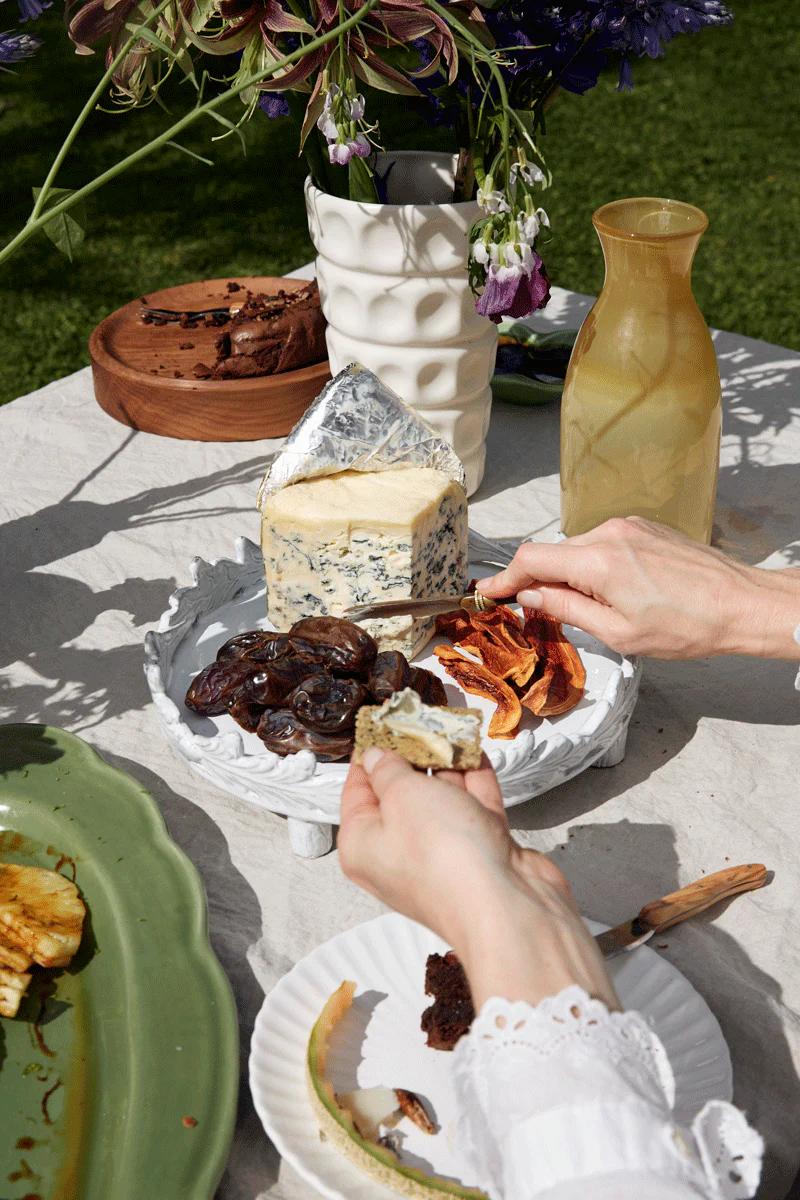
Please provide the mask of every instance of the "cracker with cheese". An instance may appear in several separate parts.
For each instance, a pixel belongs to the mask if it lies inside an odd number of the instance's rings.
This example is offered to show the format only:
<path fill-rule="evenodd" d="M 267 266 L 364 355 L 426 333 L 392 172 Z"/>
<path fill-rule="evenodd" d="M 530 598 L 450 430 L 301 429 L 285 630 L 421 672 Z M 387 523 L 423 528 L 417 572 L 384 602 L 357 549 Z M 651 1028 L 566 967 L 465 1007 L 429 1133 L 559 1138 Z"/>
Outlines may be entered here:
<path fill-rule="evenodd" d="M 357 713 L 354 760 L 358 761 L 368 746 L 398 752 L 413 765 L 422 768 L 466 770 L 479 768 L 482 759 L 480 710 L 475 709 L 426 705 L 414 690 L 408 688 L 396 693 L 379 706 L 364 706 Z"/>

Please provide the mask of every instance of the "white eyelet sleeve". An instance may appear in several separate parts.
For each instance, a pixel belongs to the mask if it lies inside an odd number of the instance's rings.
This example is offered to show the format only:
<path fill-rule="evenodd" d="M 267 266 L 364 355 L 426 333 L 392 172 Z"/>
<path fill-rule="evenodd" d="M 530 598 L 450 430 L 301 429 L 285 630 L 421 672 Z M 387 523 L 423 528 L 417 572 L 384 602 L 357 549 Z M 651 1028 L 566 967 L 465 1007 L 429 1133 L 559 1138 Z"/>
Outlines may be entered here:
<path fill-rule="evenodd" d="M 763 1142 L 738 1109 L 720 1100 L 707 1103 L 688 1130 L 677 1126 L 672 1118 L 676 1084 L 663 1045 L 638 1012 L 613 1013 L 579 987 L 571 987 L 536 1006 L 490 998 L 453 1054 L 460 1109 L 458 1139 L 472 1160 L 473 1180 L 494 1200 L 640 1200 L 745 1200 L 754 1196 L 760 1177 Z"/>
<path fill-rule="evenodd" d="M 793 636 L 796 643 L 800 646 L 800 625 L 798 625 L 794 632 Z M 800 671 L 799 669 L 795 679 L 795 689 L 800 691 Z"/>

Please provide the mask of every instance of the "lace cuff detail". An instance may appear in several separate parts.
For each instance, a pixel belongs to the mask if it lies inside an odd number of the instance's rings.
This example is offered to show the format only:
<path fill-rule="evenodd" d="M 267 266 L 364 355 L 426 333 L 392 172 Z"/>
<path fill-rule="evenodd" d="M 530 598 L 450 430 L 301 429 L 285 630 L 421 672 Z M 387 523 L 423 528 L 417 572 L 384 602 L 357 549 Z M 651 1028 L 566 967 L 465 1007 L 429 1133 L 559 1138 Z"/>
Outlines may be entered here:
<path fill-rule="evenodd" d="M 689 1131 L 675 1126 L 672 1115 L 675 1092 L 674 1077 L 663 1044 L 638 1013 L 614 1013 L 575 986 L 536 1006 L 490 999 L 454 1052 L 455 1077 L 461 1103 L 459 1142 L 472 1150 L 474 1172 L 479 1183 L 495 1200 L 529 1200 L 571 1181 L 585 1185 L 593 1179 L 639 1172 L 674 1181 L 683 1195 L 722 1200 L 745 1200 L 754 1195 L 760 1173 L 762 1142 L 739 1111 L 722 1101 L 706 1105 Z"/>
<path fill-rule="evenodd" d="M 793 636 L 796 643 L 800 644 L 800 625 L 798 625 L 794 632 Z M 800 669 L 799 669 L 795 679 L 795 689 L 800 691 Z"/>

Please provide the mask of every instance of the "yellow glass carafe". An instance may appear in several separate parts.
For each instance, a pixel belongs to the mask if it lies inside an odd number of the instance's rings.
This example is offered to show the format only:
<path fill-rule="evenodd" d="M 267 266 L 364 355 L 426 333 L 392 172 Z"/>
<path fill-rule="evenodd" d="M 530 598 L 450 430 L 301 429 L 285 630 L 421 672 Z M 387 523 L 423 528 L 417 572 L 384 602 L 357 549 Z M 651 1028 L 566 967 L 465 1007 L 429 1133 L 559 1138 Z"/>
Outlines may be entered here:
<path fill-rule="evenodd" d="M 589 530 L 610 517 L 636 515 L 656 520 L 703 542 L 710 542 L 718 471 L 721 418 L 719 375 L 711 337 L 691 291 L 691 265 L 699 240 L 708 223 L 704 212 L 688 204 L 657 198 L 636 198 L 609 203 L 596 211 L 592 220 L 603 247 L 606 269 L 604 288 L 578 334 L 566 376 L 561 411 L 561 526 L 568 537 Z"/>

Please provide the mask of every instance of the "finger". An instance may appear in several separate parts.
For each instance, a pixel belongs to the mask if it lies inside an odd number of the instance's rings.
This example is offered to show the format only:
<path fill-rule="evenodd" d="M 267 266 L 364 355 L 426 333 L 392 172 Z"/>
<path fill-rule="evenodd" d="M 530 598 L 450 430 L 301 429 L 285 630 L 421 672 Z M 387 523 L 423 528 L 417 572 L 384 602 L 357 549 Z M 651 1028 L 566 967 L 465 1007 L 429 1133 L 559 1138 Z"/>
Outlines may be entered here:
<path fill-rule="evenodd" d="M 526 543 L 520 547 L 509 566 L 494 576 L 478 581 L 478 590 L 488 596 L 503 597 L 517 594 L 520 590 L 543 582 L 566 583 L 584 590 L 592 590 L 591 578 L 591 562 L 584 546 L 566 542 L 555 545 L 536 543 Z"/>
<path fill-rule="evenodd" d="M 565 586 L 544 584 L 534 590 L 525 589 L 518 594 L 523 607 L 534 608 L 563 623 L 577 627 L 606 642 L 617 631 L 618 619 L 613 609 L 575 589 Z"/>
<path fill-rule="evenodd" d="M 346 781 L 343 788 L 341 800 L 341 825 L 345 824 L 357 817 L 379 816 L 380 812 L 378 799 L 371 785 L 369 777 L 361 765 L 351 761 Z"/>
<path fill-rule="evenodd" d="M 464 772 L 464 783 L 468 792 L 478 800 L 485 808 L 502 816 L 505 822 L 505 807 L 501 791 L 496 774 L 486 754 L 482 758 L 481 767 Z"/>
<path fill-rule="evenodd" d="M 464 791 L 468 790 L 466 786 L 464 771 L 461 771 L 448 769 L 436 770 L 435 777 L 437 780 L 454 786 Z"/>
<path fill-rule="evenodd" d="M 380 854 L 379 840 L 382 828 L 382 822 L 379 803 L 366 773 L 359 764 L 351 763 L 342 793 L 340 823 L 337 844 L 341 868 L 347 876 L 365 887 L 369 887 L 368 876 L 364 873 Z"/>
<path fill-rule="evenodd" d="M 421 782 L 420 776 L 406 760 L 393 751 L 376 751 L 371 747 L 363 754 L 362 763 L 372 789 L 380 803 L 396 797 L 410 797 Z"/>

